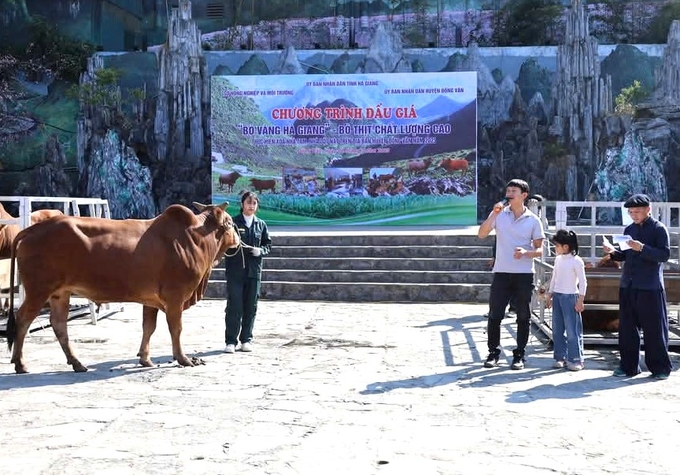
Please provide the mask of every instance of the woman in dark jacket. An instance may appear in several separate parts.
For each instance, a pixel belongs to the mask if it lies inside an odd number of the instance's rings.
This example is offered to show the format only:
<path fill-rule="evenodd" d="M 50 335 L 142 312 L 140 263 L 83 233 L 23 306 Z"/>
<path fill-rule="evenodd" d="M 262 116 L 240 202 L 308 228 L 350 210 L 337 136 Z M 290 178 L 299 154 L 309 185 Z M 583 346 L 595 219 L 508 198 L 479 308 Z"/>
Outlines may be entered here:
<path fill-rule="evenodd" d="M 254 192 L 248 191 L 241 196 L 241 213 L 234 218 L 234 223 L 238 227 L 241 240 L 249 248 L 242 248 L 234 255 L 225 259 L 227 284 L 227 304 L 225 312 L 225 331 L 226 353 L 234 353 L 239 342 L 241 343 L 240 350 L 244 352 L 249 352 L 253 350 L 252 344 L 253 330 L 261 284 L 262 258 L 270 253 L 271 243 L 266 223 L 262 220 L 255 216 L 259 203 L 258 196 Z"/>

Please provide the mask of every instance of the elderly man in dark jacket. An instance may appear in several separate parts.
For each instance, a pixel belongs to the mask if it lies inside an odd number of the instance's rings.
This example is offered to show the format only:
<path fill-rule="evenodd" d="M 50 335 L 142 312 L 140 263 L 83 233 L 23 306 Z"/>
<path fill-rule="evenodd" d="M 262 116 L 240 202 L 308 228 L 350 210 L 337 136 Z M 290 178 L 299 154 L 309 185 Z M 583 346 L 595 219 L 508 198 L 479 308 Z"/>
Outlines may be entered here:
<path fill-rule="evenodd" d="M 626 243 L 628 247 L 623 250 L 617 250 L 605 243 L 603 247 L 605 252 L 610 253 L 612 260 L 625 262 L 620 282 L 619 297 L 619 339 L 620 365 L 614 372 L 614 376 L 633 376 L 640 373 L 639 363 L 640 351 L 640 328 L 643 332 L 645 349 L 645 363 L 655 379 L 667 379 L 672 369 L 668 350 L 669 330 L 663 274 L 663 264 L 670 258 L 670 242 L 668 230 L 663 224 L 651 216 L 651 206 L 649 196 L 642 194 L 635 194 L 624 203 L 633 222 L 623 232 L 631 238 Z"/>

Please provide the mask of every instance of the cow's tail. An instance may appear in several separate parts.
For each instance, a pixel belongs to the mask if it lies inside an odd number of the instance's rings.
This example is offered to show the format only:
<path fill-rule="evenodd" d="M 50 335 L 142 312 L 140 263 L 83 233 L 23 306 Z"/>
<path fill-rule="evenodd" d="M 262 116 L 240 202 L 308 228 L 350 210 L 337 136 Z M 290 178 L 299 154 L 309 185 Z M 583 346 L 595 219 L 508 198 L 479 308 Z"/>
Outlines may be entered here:
<path fill-rule="evenodd" d="M 15 276 L 16 249 L 20 240 L 20 236 L 17 236 L 12 243 L 10 265 L 10 282 L 9 311 L 6 329 L 6 334 L 8 350 L 12 351 L 13 344 L 16 336 L 16 321 L 14 313 L 14 298 Z"/>

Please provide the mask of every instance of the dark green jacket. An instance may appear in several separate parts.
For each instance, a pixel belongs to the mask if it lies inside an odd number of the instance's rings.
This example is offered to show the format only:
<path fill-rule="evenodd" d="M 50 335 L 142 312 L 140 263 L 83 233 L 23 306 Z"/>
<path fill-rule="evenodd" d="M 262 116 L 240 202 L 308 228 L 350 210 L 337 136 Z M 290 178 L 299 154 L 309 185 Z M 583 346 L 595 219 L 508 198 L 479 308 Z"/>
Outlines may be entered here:
<path fill-rule="evenodd" d="M 257 257 L 253 256 L 250 249 L 246 249 L 240 248 L 236 254 L 230 257 L 226 257 L 225 262 L 227 280 L 233 279 L 254 278 L 261 279 L 262 267 L 262 258 L 270 253 L 271 247 L 271 241 L 265 221 L 262 220 L 255 216 L 250 228 L 246 227 L 244 218 L 242 214 L 238 214 L 234 219 L 234 223 L 239 230 L 239 234 L 242 242 L 253 247 L 259 247 L 262 253 Z"/>

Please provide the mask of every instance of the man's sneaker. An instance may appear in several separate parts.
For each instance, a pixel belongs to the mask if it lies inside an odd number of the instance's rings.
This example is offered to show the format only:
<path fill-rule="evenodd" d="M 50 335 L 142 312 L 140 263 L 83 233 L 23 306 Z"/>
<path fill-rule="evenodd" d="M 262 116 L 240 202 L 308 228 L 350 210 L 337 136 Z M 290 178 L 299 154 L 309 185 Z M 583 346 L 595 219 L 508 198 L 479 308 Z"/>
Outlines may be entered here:
<path fill-rule="evenodd" d="M 224 351 L 226 353 L 231 354 L 235 353 L 235 350 L 236 348 L 234 344 L 227 344 Z"/>
<path fill-rule="evenodd" d="M 515 370 L 519 370 L 524 369 L 525 366 L 523 357 L 518 355 L 513 355 L 513 360 L 511 364 L 511 369 Z"/>
<path fill-rule="evenodd" d="M 581 371 L 584 367 L 584 366 L 581 362 L 577 361 L 575 362 L 569 362 L 567 365 L 567 369 L 571 371 Z"/>
<path fill-rule="evenodd" d="M 655 374 L 652 374 L 651 377 L 656 380 L 667 380 L 669 376 L 669 374 L 667 373 L 659 373 Z"/>
<path fill-rule="evenodd" d="M 484 364 L 484 368 L 492 368 L 498 366 L 500 354 L 495 352 L 493 352 L 489 354 Z"/>
<path fill-rule="evenodd" d="M 566 367 L 567 365 L 565 360 L 557 360 L 553 363 L 552 367 L 556 369 L 562 369 Z"/>
<path fill-rule="evenodd" d="M 245 342 L 241 344 L 240 350 L 243 352 L 251 352 L 253 351 L 253 347 L 252 343 L 248 342 Z"/>
<path fill-rule="evenodd" d="M 520 349 L 516 348 L 513 351 L 513 359 L 510 367 L 514 370 L 519 370 L 524 369 L 525 365 L 524 364 L 524 351 L 518 350 Z"/>

